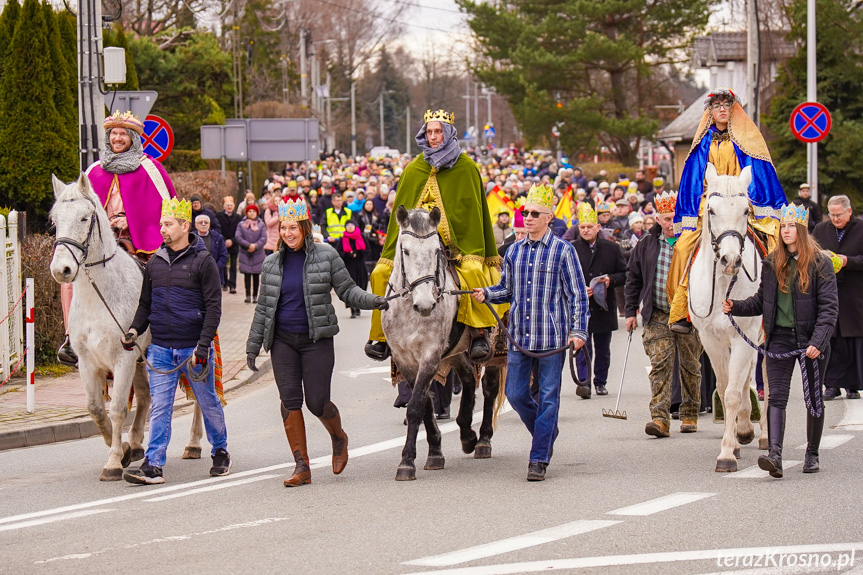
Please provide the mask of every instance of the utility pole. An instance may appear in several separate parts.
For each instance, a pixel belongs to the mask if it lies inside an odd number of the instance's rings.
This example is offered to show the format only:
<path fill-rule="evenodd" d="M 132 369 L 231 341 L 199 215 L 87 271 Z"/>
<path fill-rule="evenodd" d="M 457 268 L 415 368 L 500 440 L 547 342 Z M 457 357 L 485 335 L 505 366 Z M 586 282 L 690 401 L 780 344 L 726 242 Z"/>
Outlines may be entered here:
<path fill-rule="evenodd" d="M 405 153 L 410 153 L 411 141 L 410 135 L 411 129 L 410 107 L 408 105 L 406 108 L 406 140 Z"/>
<path fill-rule="evenodd" d="M 351 104 L 351 153 L 353 158 L 356 158 L 357 150 L 356 114 L 355 95 L 355 82 L 352 78 L 350 94 Z"/>
<path fill-rule="evenodd" d="M 470 123 L 470 104 L 471 100 L 470 89 L 470 76 L 466 74 L 466 91 L 464 96 L 462 96 L 465 101 L 466 108 L 465 117 L 465 131 L 469 133 Z"/>
<path fill-rule="evenodd" d="M 285 106 L 285 111 L 286 117 L 290 117 L 289 103 L 288 76 L 287 72 L 288 66 L 288 59 L 286 55 L 282 55 L 280 59 L 281 79 L 283 97 L 283 101 Z"/>
<path fill-rule="evenodd" d="M 102 42 L 101 29 L 102 18 L 101 11 L 101 2 L 97 0 L 80 0 L 77 22 L 77 30 L 79 45 L 78 93 L 80 169 L 84 171 L 92 164 L 99 160 L 100 153 L 104 146 L 104 135 L 103 124 L 105 116 L 105 107 L 100 75 L 99 74 Z"/>
<path fill-rule="evenodd" d="M 817 98 L 816 33 L 816 0 L 808 0 L 807 5 L 807 102 L 817 102 Z M 807 149 L 808 155 L 807 169 L 812 201 L 818 203 L 818 143 L 807 143 Z"/>
<path fill-rule="evenodd" d="M 759 87 L 760 69 L 760 52 L 758 11 L 757 0 L 746 0 L 747 24 L 747 113 L 756 125 L 760 127 Z"/>
<path fill-rule="evenodd" d="M 239 20 L 239 3 L 235 1 L 233 9 L 232 42 L 233 72 L 234 100 L 234 118 L 243 118 L 242 70 L 242 63 L 240 47 L 241 43 Z"/>
<path fill-rule="evenodd" d="M 318 84 L 319 84 L 318 71 L 314 44 L 313 42 L 309 51 L 309 59 L 311 74 L 311 104 L 313 116 L 318 117 L 319 113 Z"/>
<path fill-rule="evenodd" d="M 305 109 L 309 107 L 308 94 L 307 56 L 308 40 L 310 36 L 310 30 L 306 28 L 302 28 L 300 35 L 299 47 L 300 57 L 301 85 L 301 107 Z"/>
<path fill-rule="evenodd" d="M 329 71 L 327 71 L 326 78 L 326 123 L 327 145 L 329 151 L 335 150 L 335 134 L 332 125 L 332 116 L 331 103 L 333 99 L 331 92 L 331 75 Z"/>
<path fill-rule="evenodd" d="M 478 112 L 479 100 L 479 83 L 475 81 L 474 84 L 474 118 L 476 133 L 476 145 L 479 145 L 480 137 L 479 110 Z"/>
<path fill-rule="evenodd" d="M 383 103 L 384 90 L 382 89 L 379 96 L 379 112 L 380 134 L 380 144 L 383 148 L 385 145 L 385 137 L 384 114 L 384 101 Z"/>

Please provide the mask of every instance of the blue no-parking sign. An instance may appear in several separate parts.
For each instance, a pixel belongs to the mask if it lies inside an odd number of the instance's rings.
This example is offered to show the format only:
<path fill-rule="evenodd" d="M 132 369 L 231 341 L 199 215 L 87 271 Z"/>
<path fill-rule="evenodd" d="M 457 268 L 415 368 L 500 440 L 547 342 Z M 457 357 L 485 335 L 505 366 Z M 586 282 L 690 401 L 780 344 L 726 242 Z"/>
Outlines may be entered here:
<path fill-rule="evenodd" d="M 158 116 L 152 115 L 148 115 L 145 120 L 144 125 L 144 133 L 142 137 L 142 146 L 144 152 L 158 161 L 162 162 L 168 157 L 172 150 L 174 143 L 174 136 L 172 130 L 166 121 Z"/>
<path fill-rule="evenodd" d="M 825 106 L 816 102 L 804 102 L 797 106 L 792 113 L 790 119 L 790 125 L 792 132 L 797 139 L 806 143 L 812 143 L 817 142 L 825 138 L 828 134 L 832 124 L 832 120 L 829 112 Z"/>

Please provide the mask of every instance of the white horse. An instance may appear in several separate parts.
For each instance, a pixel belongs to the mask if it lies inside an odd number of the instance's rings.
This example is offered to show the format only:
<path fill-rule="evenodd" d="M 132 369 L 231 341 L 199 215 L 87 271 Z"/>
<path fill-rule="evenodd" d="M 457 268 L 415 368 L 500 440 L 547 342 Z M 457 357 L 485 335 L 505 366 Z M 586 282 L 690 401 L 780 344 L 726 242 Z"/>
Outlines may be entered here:
<path fill-rule="evenodd" d="M 77 182 L 67 185 L 52 176 L 56 201 L 49 215 L 56 230 L 54 253 L 50 267 L 54 279 L 59 283 L 73 283 L 74 289 L 69 318 L 69 333 L 72 346 L 79 358 L 79 372 L 87 394 L 88 410 L 110 449 L 109 458 L 100 475 L 101 481 L 117 481 L 121 479 L 123 468 L 144 457 L 143 432 L 151 401 L 147 372 L 138 352 L 124 351 L 120 337 L 131 324 L 137 308 L 143 276 L 138 263 L 117 245 L 107 217 L 85 174 L 81 174 Z M 197 403 L 190 443 L 183 458 L 200 458 L 200 439 L 203 431 Z M 127 443 L 122 441 L 123 425 L 128 413 L 127 403 L 133 385 L 137 407 Z M 106 383 L 108 374 L 113 374 L 113 391 L 109 412 L 104 411 Z M 145 352 L 152 338 L 148 330 L 137 338 L 138 343 Z M 105 300 L 104 304 L 91 283 L 97 285 Z"/>
<path fill-rule="evenodd" d="M 708 164 L 705 178 L 707 185 L 700 246 L 692 261 L 689 282 L 689 312 L 716 374 L 718 392 L 724 407 L 724 432 L 716 467 L 717 472 L 737 472 L 737 459 L 740 454 L 740 444 L 749 444 L 754 438 L 754 428 L 750 420 L 751 411 L 750 382 L 757 362 L 757 352 L 739 336 L 721 309 L 731 278 L 738 276 L 730 299 L 744 299 L 756 294 L 760 281 L 761 257 L 754 243 L 747 235 L 747 224 L 750 206 L 747 190 L 751 180 L 751 168 L 745 167 L 739 176 L 719 176 L 713 164 Z M 736 318 L 739 327 L 753 341 L 759 341 L 761 334 L 761 316 Z M 760 448 L 766 448 L 766 410 L 762 410 Z"/>

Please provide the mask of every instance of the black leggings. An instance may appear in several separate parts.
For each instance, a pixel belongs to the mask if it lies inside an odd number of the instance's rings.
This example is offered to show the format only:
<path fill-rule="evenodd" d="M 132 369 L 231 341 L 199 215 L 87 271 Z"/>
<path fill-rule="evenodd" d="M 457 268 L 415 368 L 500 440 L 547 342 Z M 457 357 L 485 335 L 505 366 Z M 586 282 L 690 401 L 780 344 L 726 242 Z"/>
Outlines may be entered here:
<path fill-rule="evenodd" d="M 769 390 L 768 405 L 782 409 L 786 409 L 789 396 L 791 380 L 795 366 L 799 365 L 799 360 L 795 357 L 787 359 L 774 359 L 767 356 L 766 363 Z M 766 351 L 773 353 L 785 353 L 799 349 L 796 336 L 790 328 L 776 327 L 771 335 Z M 810 385 L 814 385 L 814 367 L 819 370 L 820 382 L 823 386 L 827 359 L 814 361 L 808 358 L 806 360 L 807 374 Z M 825 356 L 829 354 L 829 350 L 821 350 Z"/>
<path fill-rule="evenodd" d="M 302 409 L 305 391 L 305 402 L 312 414 L 318 417 L 323 415 L 325 406 L 330 402 L 331 382 L 334 365 L 334 347 L 332 338 L 323 338 L 315 342 L 306 334 L 299 334 L 276 331 L 271 351 L 271 358 L 275 379 L 283 406 L 290 411 Z"/>
<path fill-rule="evenodd" d="M 250 274 L 244 273 L 245 293 L 247 297 L 253 297 L 257 298 L 259 290 L 260 276 L 262 274 Z"/>

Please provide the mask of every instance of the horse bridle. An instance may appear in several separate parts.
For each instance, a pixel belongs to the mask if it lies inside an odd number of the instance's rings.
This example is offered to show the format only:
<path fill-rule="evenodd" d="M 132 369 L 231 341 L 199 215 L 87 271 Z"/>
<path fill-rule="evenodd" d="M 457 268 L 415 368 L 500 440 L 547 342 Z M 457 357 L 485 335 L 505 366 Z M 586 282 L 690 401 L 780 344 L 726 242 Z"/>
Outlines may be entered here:
<path fill-rule="evenodd" d="M 711 240 L 711 246 L 714 253 L 713 272 L 713 288 L 711 292 L 711 301 L 708 312 L 705 316 L 700 316 L 692 310 L 693 315 L 703 319 L 710 316 L 713 311 L 715 298 L 716 265 L 719 259 L 720 242 L 727 237 L 734 237 L 738 239 L 740 246 L 739 255 L 741 259 L 741 267 L 749 280 L 754 282 L 757 277 L 757 250 L 753 249 L 754 255 L 754 263 L 753 268 L 755 276 L 754 278 L 745 267 L 743 263 L 742 256 L 745 249 L 745 237 L 736 230 L 726 230 L 718 236 L 715 235 L 711 223 L 709 209 L 705 217 L 705 221 Z M 713 192 L 708 196 L 707 200 L 715 196 L 724 197 L 719 192 Z M 739 194 L 734 196 L 725 196 L 728 197 L 747 197 L 743 194 Z"/>
<path fill-rule="evenodd" d="M 73 282 L 83 265 L 86 274 L 88 269 L 97 265 L 103 265 L 110 260 L 116 255 L 116 251 L 109 256 L 93 262 L 87 262 L 89 251 L 89 243 L 93 234 L 94 228 L 98 231 L 100 242 L 102 245 L 102 233 L 101 226 L 98 225 L 96 211 L 97 207 L 91 198 L 85 197 L 85 199 L 92 205 L 93 209 L 90 216 L 90 223 L 88 231 L 83 243 L 68 237 L 56 237 L 54 243 L 54 253 L 59 245 L 67 249 L 75 262 L 77 266 Z M 81 251 L 82 255 L 80 261 L 71 247 L 73 247 Z"/>
<path fill-rule="evenodd" d="M 419 277 L 412 281 L 408 281 L 404 263 L 404 251 L 400 242 L 399 245 L 399 256 L 402 280 L 401 291 L 396 291 L 392 284 L 388 282 L 389 291 L 393 294 L 387 297 L 388 300 L 406 296 L 412 293 L 415 288 L 425 283 L 432 282 L 435 295 L 435 302 L 439 301 L 446 294 L 445 285 L 445 277 L 441 282 L 441 260 L 446 261 L 443 251 L 439 245 L 436 251 L 436 264 L 434 274 L 429 274 Z M 437 236 L 437 230 L 433 231 L 425 235 L 420 235 L 406 229 L 402 229 L 401 233 L 423 240 Z"/>

